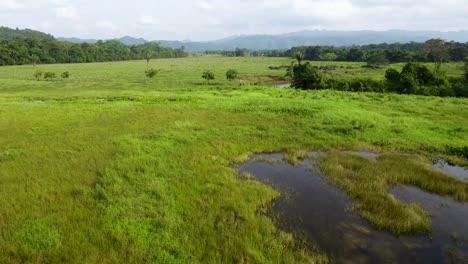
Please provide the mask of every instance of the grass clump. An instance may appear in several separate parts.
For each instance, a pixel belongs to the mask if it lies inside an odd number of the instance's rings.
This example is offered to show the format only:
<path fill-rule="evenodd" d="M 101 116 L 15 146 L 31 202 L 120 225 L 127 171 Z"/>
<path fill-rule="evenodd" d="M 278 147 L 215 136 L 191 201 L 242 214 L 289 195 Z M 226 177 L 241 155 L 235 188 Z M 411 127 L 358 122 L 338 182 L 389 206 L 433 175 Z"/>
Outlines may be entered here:
<path fill-rule="evenodd" d="M 28 252 L 32 252 L 45 251 L 57 249 L 61 246 L 61 236 L 60 234 L 54 225 L 51 219 L 41 219 L 32 221 L 23 226 L 18 232 L 16 236 L 18 242 L 23 249 Z"/>
<path fill-rule="evenodd" d="M 355 200 L 354 208 L 361 213 L 363 217 L 371 222 L 378 228 L 388 230 L 397 235 L 431 232 L 431 216 L 417 204 L 405 204 L 388 193 L 392 187 L 400 185 L 412 185 L 420 188 L 425 191 L 441 195 L 448 195 L 459 201 L 468 201 L 468 185 L 441 173 L 431 170 L 426 160 L 413 156 L 394 154 L 385 154 L 376 161 L 371 160 L 351 154 L 337 153 L 332 153 L 322 160 L 320 167 L 323 173 L 335 184 L 342 188 Z"/>

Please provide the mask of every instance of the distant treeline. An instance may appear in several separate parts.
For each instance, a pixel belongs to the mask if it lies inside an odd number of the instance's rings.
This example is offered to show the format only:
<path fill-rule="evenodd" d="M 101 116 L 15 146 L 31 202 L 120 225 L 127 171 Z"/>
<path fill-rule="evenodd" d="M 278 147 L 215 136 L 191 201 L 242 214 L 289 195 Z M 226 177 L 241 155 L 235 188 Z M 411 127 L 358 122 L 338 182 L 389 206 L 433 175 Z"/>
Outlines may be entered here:
<path fill-rule="evenodd" d="M 279 57 L 294 57 L 299 51 L 303 54 L 305 60 L 318 61 L 338 61 L 365 62 L 372 58 L 381 57 L 388 63 L 411 62 L 432 62 L 434 59 L 428 51 L 426 43 L 411 42 L 404 44 L 397 43 L 395 44 L 376 44 L 360 46 L 346 47 L 320 46 L 312 46 L 296 47 L 286 50 L 252 51 L 245 49 L 238 49 L 231 51 L 212 51 L 206 53 L 217 54 L 233 57 L 254 56 Z M 468 55 L 468 43 L 446 42 L 444 44 L 447 51 L 446 61 L 452 61 L 456 62 L 463 61 Z"/>
<path fill-rule="evenodd" d="M 82 44 L 60 41 L 53 38 L 24 38 L 19 37 L 12 39 L 0 40 L 0 65 L 10 65 L 63 63 L 74 63 L 95 62 L 116 61 L 146 59 L 151 58 L 169 58 L 186 57 L 187 53 L 182 49 L 175 49 L 163 47 L 157 43 L 151 42 L 141 45 L 127 46 L 118 41 L 113 40 L 109 41 L 99 41 L 94 44 L 82 43 Z"/>

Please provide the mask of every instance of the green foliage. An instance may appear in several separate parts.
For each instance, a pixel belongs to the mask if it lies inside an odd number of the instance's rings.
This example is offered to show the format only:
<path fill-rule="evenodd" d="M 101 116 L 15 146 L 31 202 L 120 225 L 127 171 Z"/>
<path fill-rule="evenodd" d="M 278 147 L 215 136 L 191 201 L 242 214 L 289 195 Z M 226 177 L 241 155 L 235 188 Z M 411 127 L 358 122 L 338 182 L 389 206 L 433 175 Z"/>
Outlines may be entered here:
<path fill-rule="evenodd" d="M 320 56 L 319 57 L 321 61 L 334 61 L 336 60 L 338 56 L 335 53 L 331 52 L 327 52 L 329 53 L 320 54 Z"/>
<path fill-rule="evenodd" d="M 31 55 L 30 58 L 30 60 L 34 67 L 35 67 L 36 64 L 40 62 L 40 60 L 39 56 L 38 56 L 34 54 L 35 55 Z"/>
<path fill-rule="evenodd" d="M 238 79 L 238 71 L 233 69 L 229 69 L 226 73 L 226 79 L 230 81 L 237 79 Z"/>
<path fill-rule="evenodd" d="M 150 69 L 145 70 L 145 76 L 149 78 L 154 78 L 157 74 L 160 71 L 152 68 Z"/>
<path fill-rule="evenodd" d="M 294 57 L 297 52 L 303 52 L 305 60 L 320 61 L 337 61 L 366 62 L 377 53 L 380 58 L 376 61 L 387 63 L 387 60 L 389 63 L 414 62 L 435 62 L 435 57 L 433 53 L 429 52 L 425 43 L 409 42 L 411 43 L 375 44 L 359 46 L 355 46 L 351 48 L 346 47 L 324 46 L 314 46 L 294 47 L 288 50 L 277 50 L 263 51 L 262 55 L 272 57 Z M 448 53 L 443 54 L 443 59 L 448 61 L 459 62 L 463 61 L 464 57 L 468 56 L 468 43 L 449 42 L 451 43 L 444 43 L 443 47 Z M 223 51 L 221 55 L 226 55 Z"/>
<path fill-rule="evenodd" d="M 20 39 L 28 39 L 47 40 L 53 40 L 54 38 L 52 35 L 37 31 L 29 29 L 13 29 L 6 27 L 0 27 L 0 41 L 7 40 L 7 41 L 11 40 Z"/>
<path fill-rule="evenodd" d="M 145 59 L 152 58 L 171 58 L 186 57 L 187 53 L 180 49 L 174 49 L 163 47 L 155 42 L 150 42 L 140 45 L 127 46 L 116 40 L 100 41 L 94 44 L 90 44 L 86 43 L 80 44 L 62 41 L 58 41 L 53 38 L 38 38 L 33 35 L 27 38 L 16 38 L 0 41 L 0 65 L 10 65 L 35 64 L 40 62 L 44 64 L 57 63 L 73 63 L 94 62 L 115 61 Z"/>
<path fill-rule="evenodd" d="M 40 81 L 43 75 L 43 72 L 39 70 L 38 70 L 33 74 L 35 75 L 33 75 L 35 79 L 39 81 L 39 79 Z"/>
<path fill-rule="evenodd" d="M 389 64 L 389 60 L 387 59 L 386 55 L 383 50 L 381 51 L 376 51 L 368 55 L 366 62 L 369 67 L 380 67 L 384 65 L 388 65 Z"/>
<path fill-rule="evenodd" d="M 295 58 L 298 63 L 298 65 L 301 65 L 301 63 L 304 59 L 304 54 L 301 52 L 296 52 L 295 54 Z"/>
<path fill-rule="evenodd" d="M 52 72 L 44 72 L 44 76 L 43 74 L 45 80 L 51 80 L 56 78 L 56 73 Z"/>
<path fill-rule="evenodd" d="M 464 67 L 464 75 L 465 81 L 467 81 L 468 83 L 468 58 L 467 56 L 466 61 Z"/>
<path fill-rule="evenodd" d="M 32 251 L 44 251 L 58 249 L 61 245 L 61 236 L 57 229 L 53 223 L 50 219 L 40 219 L 38 220 L 32 221 L 26 224 L 17 232 L 16 237 L 17 241 L 20 245 L 22 249 L 29 253 Z"/>
<path fill-rule="evenodd" d="M 214 80 L 215 78 L 215 76 L 213 72 L 211 71 L 204 71 L 201 77 L 207 81 L 209 82 L 210 80 Z"/>
<path fill-rule="evenodd" d="M 440 39 L 430 39 L 425 42 L 425 49 L 428 54 L 428 58 L 435 63 L 434 73 L 437 74 L 441 71 L 440 70 L 442 63 L 449 59 L 449 52 L 447 44 L 444 40 Z"/>
<path fill-rule="evenodd" d="M 66 71 L 62 73 L 61 76 L 63 79 L 68 79 L 70 77 L 70 73 L 67 71 Z"/>
<path fill-rule="evenodd" d="M 424 65 L 416 63 L 407 63 L 402 69 L 401 73 L 394 69 L 387 70 L 385 75 L 388 91 L 397 92 L 403 94 L 410 94 L 444 96 L 449 96 L 466 97 L 468 94 L 468 86 L 463 83 L 460 78 L 456 78 L 446 79 L 435 75 Z"/>
<path fill-rule="evenodd" d="M 318 70 L 312 67 L 308 61 L 304 64 L 300 64 L 300 53 L 297 57 L 298 61 L 298 64 L 292 66 L 292 87 L 305 90 L 312 89 L 316 90 L 319 89 L 326 89 L 325 82 L 325 78 L 326 80 L 325 74 Z"/>

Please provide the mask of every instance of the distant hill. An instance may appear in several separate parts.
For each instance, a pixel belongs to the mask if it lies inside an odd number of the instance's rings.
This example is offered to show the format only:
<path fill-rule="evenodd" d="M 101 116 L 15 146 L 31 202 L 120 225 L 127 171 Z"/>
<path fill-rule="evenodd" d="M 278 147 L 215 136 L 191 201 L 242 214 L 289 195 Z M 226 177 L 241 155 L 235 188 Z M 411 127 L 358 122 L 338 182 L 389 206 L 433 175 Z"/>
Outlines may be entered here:
<path fill-rule="evenodd" d="M 132 45 L 140 45 L 149 42 L 142 38 L 136 38 L 128 36 L 124 36 L 124 37 L 112 40 L 116 40 L 124 44 L 125 45 L 131 46 Z M 90 39 L 70 38 L 65 38 L 59 37 L 61 38 L 57 38 L 58 40 L 71 42 L 76 43 L 88 43 L 92 44 L 97 42 L 98 40 L 94 39 Z"/>
<path fill-rule="evenodd" d="M 75 43 L 86 43 L 93 44 L 97 42 L 99 40 L 93 39 L 82 39 L 73 37 L 69 38 L 59 37 L 56 39 L 60 41 L 65 41 Z"/>
<path fill-rule="evenodd" d="M 52 35 L 37 31 L 29 29 L 13 29 L 6 27 L 0 27 L 0 40 L 11 40 L 17 38 L 33 38 L 41 40 L 46 39 L 55 39 Z"/>
<path fill-rule="evenodd" d="M 297 46 L 323 45 L 334 46 L 344 46 L 363 45 L 385 43 L 395 43 L 422 42 L 432 38 L 441 38 L 449 41 L 468 42 L 468 31 L 445 32 L 431 31 L 407 31 L 401 30 L 379 31 L 327 31 L 316 30 L 312 31 L 303 31 L 278 35 L 256 35 L 236 36 L 218 40 L 201 42 L 181 41 L 167 41 L 163 40 L 159 41 L 162 46 L 174 48 L 179 48 L 183 45 L 188 51 L 231 50 L 238 48 L 246 48 L 252 50 L 288 49 Z"/>

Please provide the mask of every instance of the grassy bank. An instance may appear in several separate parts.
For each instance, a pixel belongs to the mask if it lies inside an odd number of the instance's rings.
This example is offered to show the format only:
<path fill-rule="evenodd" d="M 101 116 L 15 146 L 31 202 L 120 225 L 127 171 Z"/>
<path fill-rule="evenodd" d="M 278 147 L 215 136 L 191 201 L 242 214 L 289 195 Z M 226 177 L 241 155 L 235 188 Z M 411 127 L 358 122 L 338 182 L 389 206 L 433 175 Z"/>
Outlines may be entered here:
<path fill-rule="evenodd" d="M 330 178 L 332 182 L 344 189 L 355 201 L 354 206 L 363 216 L 378 228 L 388 230 L 397 235 L 405 234 L 426 233 L 430 232 L 432 225 L 429 213 L 416 204 L 406 204 L 397 200 L 387 192 L 393 187 L 400 185 L 411 185 L 416 186 L 428 192 L 450 196 L 459 201 L 464 202 L 468 201 L 468 185 L 454 178 L 433 170 L 430 165 L 430 161 L 421 157 L 396 154 L 385 154 L 376 161 L 350 154 L 334 153 L 324 159 L 321 164 L 321 168 L 324 174 Z"/>
<path fill-rule="evenodd" d="M 270 71 L 267 66 L 288 63 L 288 59 L 252 58 L 189 58 L 151 61 L 151 66 L 162 70 L 154 80 L 147 80 L 143 73 L 147 66 L 144 61 L 94 64 L 36 66 L 43 71 L 70 72 L 70 80 L 37 81 L 31 76 L 35 69 L 31 66 L 0 68 L 0 198 L 0 263 L 32 262 L 37 263 L 73 262 L 78 263 L 152 262 L 175 263 L 284 263 L 325 262 L 327 258 L 321 254 L 298 246 L 290 235 L 277 230 L 261 209 L 279 194 L 260 183 L 237 180 L 237 173 L 229 165 L 245 160 L 250 153 L 276 151 L 295 152 L 314 149 L 357 149 L 384 152 L 402 151 L 431 156 L 446 155 L 454 161 L 467 162 L 449 153 L 448 148 L 468 145 L 468 99 L 327 91 L 299 91 L 252 85 L 238 86 L 224 80 L 224 72 L 230 68 L 238 69 L 241 75 L 283 75 L 282 71 Z M 199 77 L 204 69 L 212 69 L 218 78 L 210 86 Z M 351 162 L 367 164 L 363 161 L 349 158 Z"/>

